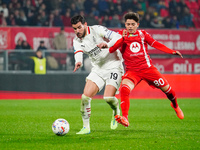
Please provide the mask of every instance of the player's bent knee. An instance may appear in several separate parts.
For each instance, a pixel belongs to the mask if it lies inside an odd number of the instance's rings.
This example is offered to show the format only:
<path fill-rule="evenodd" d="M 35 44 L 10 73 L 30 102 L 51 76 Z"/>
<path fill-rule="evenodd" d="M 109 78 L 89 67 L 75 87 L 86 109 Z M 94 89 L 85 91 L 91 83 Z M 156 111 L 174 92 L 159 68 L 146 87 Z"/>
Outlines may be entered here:
<path fill-rule="evenodd" d="M 116 97 L 104 97 L 104 99 L 107 103 L 111 102 L 118 101 Z"/>
<path fill-rule="evenodd" d="M 165 94 L 169 89 L 170 88 L 172 87 L 168 84 L 168 85 L 165 86 L 160 88 Z"/>
<path fill-rule="evenodd" d="M 110 106 L 113 110 L 114 116 L 118 114 L 120 114 L 119 106 L 118 99 L 115 97 L 104 97 L 104 99 Z"/>
<path fill-rule="evenodd" d="M 104 97 L 104 100 L 110 105 L 112 106 L 110 107 L 117 107 L 118 103 L 118 99 L 115 97 Z"/>

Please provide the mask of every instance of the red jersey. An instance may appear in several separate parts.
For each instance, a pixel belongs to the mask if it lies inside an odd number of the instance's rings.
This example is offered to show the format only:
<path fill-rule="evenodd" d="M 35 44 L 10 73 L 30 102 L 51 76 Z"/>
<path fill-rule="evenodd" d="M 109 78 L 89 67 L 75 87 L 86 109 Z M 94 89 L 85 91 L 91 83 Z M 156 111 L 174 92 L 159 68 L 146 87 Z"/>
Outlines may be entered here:
<path fill-rule="evenodd" d="M 134 70 L 136 71 L 151 67 L 152 65 L 152 61 L 148 53 L 148 44 L 153 47 L 158 48 L 158 49 L 168 53 L 171 53 L 176 52 L 168 48 L 151 37 L 151 35 L 144 30 L 138 30 L 133 34 L 131 34 L 127 33 L 127 36 L 124 37 L 123 41 L 122 40 L 118 43 L 123 42 L 121 48 L 120 50 L 122 54 L 126 68 L 126 70 Z M 122 35 L 123 31 L 124 30 L 121 30 L 117 32 Z M 111 49 L 110 51 L 112 51 Z"/>
<path fill-rule="evenodd" d="M 133 34 L 131 34 L 127 33 L 127 37 L 124 37 L 124 41 L 120 51 L 121 51 L 124 61 L 126 68 L 126 70 L 130 70 L 128 69 L 135 70 L 140 70 L 146 68 L 150 68 L 148 67 L 152 66 L 152 60 L 151 60 L 147 50 L 148 44 L 151 45 L 155 41 L 146 31 L 142 30 L 138 30 Z M 121 34 L 122 34 L 122 30 L 121 33 L 119 32 Z"/>

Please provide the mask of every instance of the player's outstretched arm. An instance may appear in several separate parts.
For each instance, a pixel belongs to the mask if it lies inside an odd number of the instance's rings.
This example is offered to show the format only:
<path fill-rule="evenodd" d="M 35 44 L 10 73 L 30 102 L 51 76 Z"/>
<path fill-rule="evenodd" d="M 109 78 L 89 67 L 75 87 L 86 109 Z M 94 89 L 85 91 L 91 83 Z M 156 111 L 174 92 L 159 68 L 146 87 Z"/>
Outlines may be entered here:
<path fill-rule="evenodd" d="M 109 52 L 112 53 L 116 51 L 119 47 L 121 47 L 122 44 L 124 39 L 123 37 L 119 39 L 113 46 L 109 48 Z"/>
<path fill-rule="evenodd" d="M 76 72 L 82 65 L 82 63 L 81 62 L 77 62 L 75 65 L 75 67 L 73 71 L 74 72 Z"/>
<path fill-rule="evenodd" d="M 182 58 L 183 58 L 182 54 L 178 51 L 173 52 L 174 55 L 178 55 Z"/>
<path fill-rule="evenodd" d="M 164 52 L 176 55 L 178 55 L 182 58 L 183 58 L 182 54 L 178 51 L 173 50 L 162 44 L 157 41 L 154 41 L 152 45 L 151 46 Z"/>

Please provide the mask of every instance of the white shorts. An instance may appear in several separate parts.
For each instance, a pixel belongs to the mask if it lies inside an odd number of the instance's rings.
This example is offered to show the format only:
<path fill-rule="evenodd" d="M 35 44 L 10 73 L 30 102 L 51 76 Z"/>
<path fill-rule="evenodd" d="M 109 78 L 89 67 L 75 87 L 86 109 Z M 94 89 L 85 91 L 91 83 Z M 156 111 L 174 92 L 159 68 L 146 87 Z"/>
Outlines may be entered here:
<path fill-rule="evenodd" d="M 98 87 L 99 88 L 99 92 L 103 89 L 104 85 L 111 85 L 115 87 L 117 89 L 119 88 L 121 83 L 123 72 L 121 69 L 117 69 L 107 70 L 104 69 L 104 70 L 93 71 L 86 77 L 86 80 L 90 80 L 94 82 Z"/>

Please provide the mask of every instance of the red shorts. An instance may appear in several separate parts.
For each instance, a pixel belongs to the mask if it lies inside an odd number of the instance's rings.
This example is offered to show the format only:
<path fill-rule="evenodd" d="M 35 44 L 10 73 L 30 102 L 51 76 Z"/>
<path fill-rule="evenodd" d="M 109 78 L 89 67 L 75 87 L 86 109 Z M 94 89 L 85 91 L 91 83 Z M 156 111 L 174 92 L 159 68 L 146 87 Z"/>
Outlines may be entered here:
<path fill-rule="evenodd" d="M 150 86 L 154 87 L 159 88 L 163 87 L 169 84 L 168 82 L 162 74 L 158 71 L 156 67 L 152 66 L 149 68 L 138 71 L 130 70 L 126 71 L 126 72 L 122 78 L 123 79 L 127 78 L 132 81 L 135 85 L 135 86 L 140 82 L 143 80 L 147 82 Z"/>

